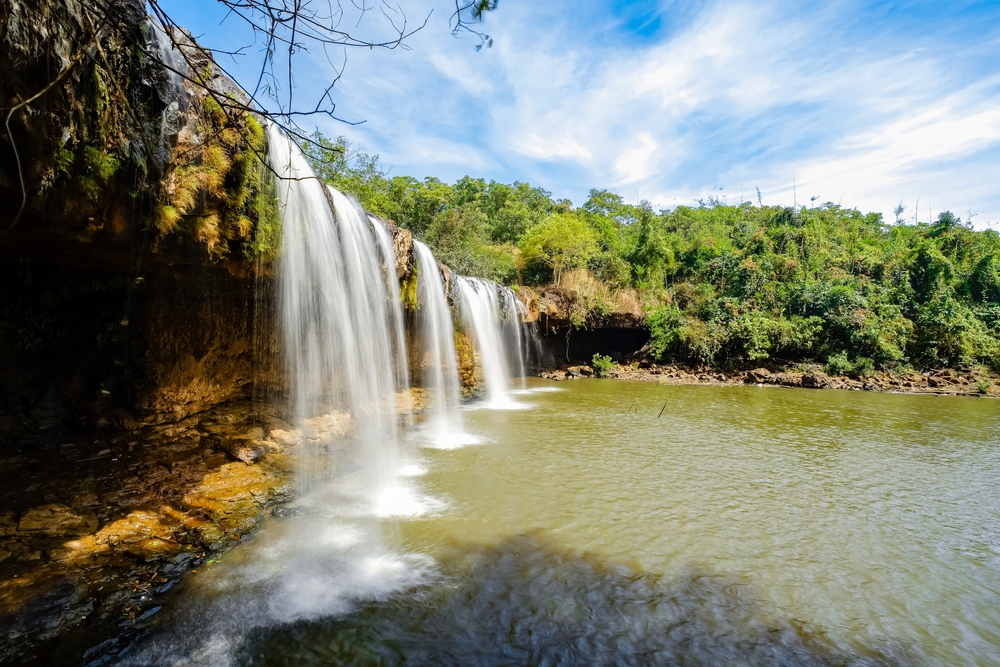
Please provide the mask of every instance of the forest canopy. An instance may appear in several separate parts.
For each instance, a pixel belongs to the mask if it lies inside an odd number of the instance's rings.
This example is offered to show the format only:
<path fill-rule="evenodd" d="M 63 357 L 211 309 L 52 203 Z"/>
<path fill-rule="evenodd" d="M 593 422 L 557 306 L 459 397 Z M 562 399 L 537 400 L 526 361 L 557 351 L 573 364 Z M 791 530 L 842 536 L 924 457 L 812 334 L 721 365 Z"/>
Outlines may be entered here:
<path fill-rule="evenodd" d="M 460 273 L 518 286 L 560 285 L 584 289 L 588 309 L 599 316 L 623 300 L 641 305 L 651 334 L 650 350 L 655 357 L 719 364 L 758 364 L 768 359 L 820 361 L 835 373 L 983 364 L 1000 369 L 1000 236 L 992 229 L 978 231 L 948 211 L 929 224 L 886 223 L 878 213 L 864 213 L 832 203 L 800 208 L 709 202 L 657 211 L 646 201 L 631 205 L 609 189 L 591 189 L 588 200 L 578 207 L 528 183 L 505 184 L 467 176 L 450 185 L 438 179 L 387 175 L 377 157 L 354 150 L 342 136 L 335 141 L 317 132 L 312 140 L 333 150 L 302 145 L 322 179 L 353 196 L 369 211 L 390 219 L 423 239 L 441 260 Z"/>

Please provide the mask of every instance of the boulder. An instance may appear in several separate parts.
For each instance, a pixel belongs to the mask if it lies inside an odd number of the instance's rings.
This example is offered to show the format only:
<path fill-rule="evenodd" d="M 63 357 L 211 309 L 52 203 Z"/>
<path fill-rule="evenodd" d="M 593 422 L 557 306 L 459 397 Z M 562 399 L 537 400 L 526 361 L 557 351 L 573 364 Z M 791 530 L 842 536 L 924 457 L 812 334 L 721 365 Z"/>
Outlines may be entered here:
<path fill-rule="evenodd" d="M 782 386 L 795 387 L 802 387 L 802 379 L 799 375 L 787 373 L 783 373 L 779 382 Z"/>
<path fill-rule="evenodd" d="M 758 368 L 748 372 L 745 381 L 748 383 L 769 383 L 771 380 L 771 372 L 764 368 Z"/>
<path fill-rule="evenodd" d="M 801 386 L 807 388 L 824 388 L 830 386 L 830 379 L 823 371 L 813 371 L 802 376 Z"/>
<path fill-rule="evenodd" d="M 351 424 L 350 414 L 345 411 L 332 411 L 332 412 L 309 419 L 305 421 L 305 438 L 317 444 L 327 445 L 345 436 L 350 428 Z"/>
<path fill-rule="evenodd" d="M 269 439 L 282 447 L 292 447 L 301 442 L 301 432 L 297 429 L 281 429 L 279 428 L 270 430 Z"/>
<path fill-rule="evenodd" d="M 275 442 L 270 440 L 256 439 L 224 439 L 221 444 L 222 448 L 236 459 L 245 463 L 250 464 L 273 452 L 281 451 L 282 447 Z"/>

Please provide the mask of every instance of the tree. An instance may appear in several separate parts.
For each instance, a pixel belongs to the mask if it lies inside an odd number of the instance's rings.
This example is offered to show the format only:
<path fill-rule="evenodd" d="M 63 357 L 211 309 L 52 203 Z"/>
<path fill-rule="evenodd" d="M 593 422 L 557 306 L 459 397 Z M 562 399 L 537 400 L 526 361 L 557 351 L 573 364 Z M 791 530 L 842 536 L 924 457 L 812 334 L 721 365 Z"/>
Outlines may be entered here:
<path fill-rule="evenodd" d="M 541 263 L 552 269 L 554 283 L 559 287 L 564 270 L 583 266 L 597 252 L 597 245 L 594 233 L 584 220 L 572 213 L 555 213 L 528 231 L 519 244 L 525 265 Z"/>

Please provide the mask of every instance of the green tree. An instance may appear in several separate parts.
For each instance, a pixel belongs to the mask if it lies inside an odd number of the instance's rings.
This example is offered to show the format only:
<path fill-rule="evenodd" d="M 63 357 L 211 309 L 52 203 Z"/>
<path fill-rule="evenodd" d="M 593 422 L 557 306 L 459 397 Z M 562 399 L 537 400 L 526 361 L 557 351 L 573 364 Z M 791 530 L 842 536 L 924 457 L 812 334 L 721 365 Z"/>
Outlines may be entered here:
<path fill-rule="evenodd" d="M 577 215 L 570 213 L 555 213 L 525 233 L 519 244 L 524 264 L 540 263 L 552 269 L 554 283 L 558 286 L 565 270 L 584 266 L 597 250 L 597 243 L 592 229 Z"/>

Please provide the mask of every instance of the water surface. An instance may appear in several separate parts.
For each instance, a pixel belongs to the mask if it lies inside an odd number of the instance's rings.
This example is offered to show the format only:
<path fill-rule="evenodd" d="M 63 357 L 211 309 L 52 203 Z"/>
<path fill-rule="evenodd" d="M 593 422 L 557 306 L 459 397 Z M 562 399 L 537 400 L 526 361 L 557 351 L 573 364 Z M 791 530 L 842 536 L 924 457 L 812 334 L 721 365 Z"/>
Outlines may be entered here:
<path fill-rule="evenodd" d="M 481 438 L 481 444 L 453 450 L 422 449 L 412 454 L 412 492 L 422 510 L 364 526 L 378 535 L 378 549 L 397 558 L 388 570 L 394 586 L 340 588 L 341 605 L 262 621 L 224 648 L 232 663 L 248 665 L 717 665 L 1000 665 L 1000 403 L 982 399 L 748 387 L 674 386 L 597 380 L 563 383 L 532 382 L 517 398 L 528 410 L 467 409 L 464 427 Z M 266 532 L 209 587 L 216 605 L 261 557 L 263 545 L 281 543 Z M 342 512 L 327 528 L 338 536 L 358 526 Z M 184 594 L 189 601 L 208 595 L 193 584 Z M 273 595 L 269 588 L 250 595 Z"/>

